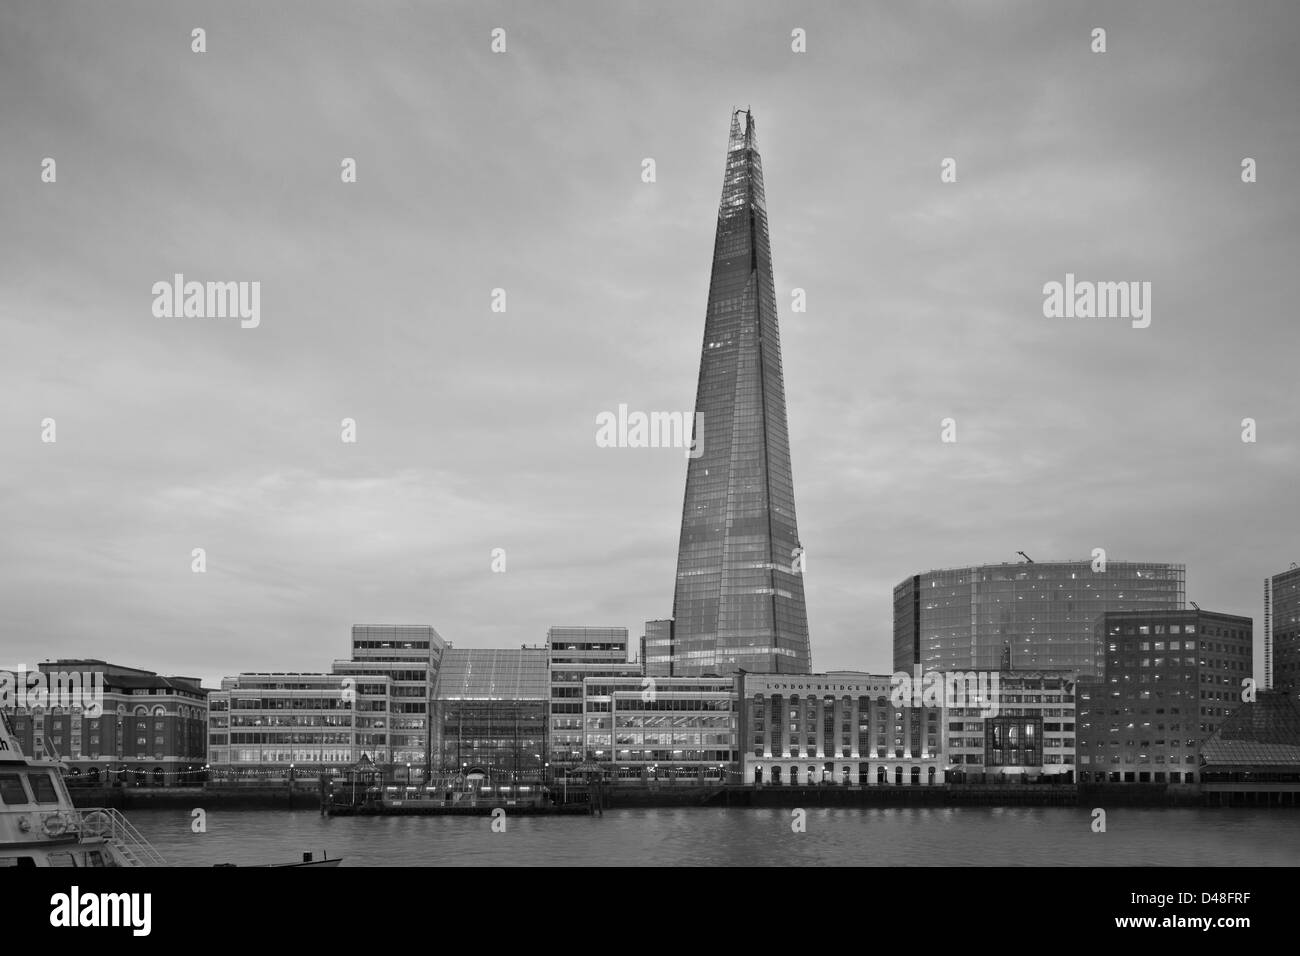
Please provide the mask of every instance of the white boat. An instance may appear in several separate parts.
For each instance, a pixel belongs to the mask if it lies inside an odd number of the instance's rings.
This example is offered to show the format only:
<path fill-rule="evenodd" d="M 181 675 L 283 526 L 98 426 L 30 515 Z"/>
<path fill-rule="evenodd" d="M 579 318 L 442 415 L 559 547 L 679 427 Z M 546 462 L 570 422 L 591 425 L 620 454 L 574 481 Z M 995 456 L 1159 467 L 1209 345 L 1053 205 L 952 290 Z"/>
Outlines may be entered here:
<path fill-rule="evenodd" d="M 58 760 L 26 757 L 4 714 L 0 714 L 0 868 L 166 866 L 166 862 L 124 817 L 114 809 L 76 809 L 63 779 L 63 767 Z"/>
<path fill-rule="evenodd" d="M 75 808 L 63 778 L 63 766 L 58 760 L 26 757 L 4 714 L 0 712 L 0 868 L 87 867 L 141 867 L 168 866 L 166 861 L 119 811 L 109 808 Z M 303 861 L 269 866 L 338 866 L 340 858 L 304 856 Z"/>

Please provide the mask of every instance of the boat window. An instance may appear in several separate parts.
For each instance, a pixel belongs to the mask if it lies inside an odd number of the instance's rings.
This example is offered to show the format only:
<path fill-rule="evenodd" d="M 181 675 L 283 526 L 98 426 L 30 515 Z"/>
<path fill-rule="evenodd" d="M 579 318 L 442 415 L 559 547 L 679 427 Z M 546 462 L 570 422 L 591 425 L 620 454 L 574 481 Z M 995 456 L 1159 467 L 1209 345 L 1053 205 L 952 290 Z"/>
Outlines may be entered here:
<path fill-rule="evenodd" d="M 9 773 L 0 773 L 0 804 L 11 805 L 21 805 L 29 802 L 19 774 L 11 772 Z"/>
<path fill-rule="evenodd" d="M 37 803 L 58 803 L 57 791 L 50 772 L 41 773 L 34 772 L 28 777 Z"/>
<path fill-rule="evenodd" d="M 31 856 L 23 856 L 19 857 L 0 857 L 0 867 L 36 868 L 35 858 Z"/>

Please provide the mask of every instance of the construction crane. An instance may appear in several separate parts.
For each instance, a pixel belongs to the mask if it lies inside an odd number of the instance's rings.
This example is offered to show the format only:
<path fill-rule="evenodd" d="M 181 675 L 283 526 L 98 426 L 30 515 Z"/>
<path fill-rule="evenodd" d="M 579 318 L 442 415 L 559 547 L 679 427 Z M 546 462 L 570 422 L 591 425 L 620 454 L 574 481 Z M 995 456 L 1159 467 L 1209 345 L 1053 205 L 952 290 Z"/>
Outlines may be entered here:
<path fill-rule="evenodd" d="M 1023 551 L 1018 551 L 1017 554 L 1023 557 L 1027 563 L 1034 563 L 1032 559 Z"/>
<path fill-rule="evenodd" d="M 1201 610 L 1198 604 L 1194 601 L 1189 601 L 1189 602 L 1195 610 L 1199 612 Z"/>

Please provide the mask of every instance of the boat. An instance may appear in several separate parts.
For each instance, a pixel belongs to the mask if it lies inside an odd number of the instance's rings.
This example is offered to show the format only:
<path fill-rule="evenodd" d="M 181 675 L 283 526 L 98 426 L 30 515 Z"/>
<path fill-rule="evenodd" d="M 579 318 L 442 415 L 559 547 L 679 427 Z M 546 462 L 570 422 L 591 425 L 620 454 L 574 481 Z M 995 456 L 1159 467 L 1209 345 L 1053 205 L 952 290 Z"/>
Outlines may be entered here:
<path fill-rule="evenodd" d="M 117 810 L 105 808 L 76 809 L 64 782 L 62 762 L 51 758 L 39 759 L 25 756 L 6 715 L 0 712 L 0 868 L 93 867 L 131 867 L 167 865 L 160 855 Z"/>
<path fill-rule="evenodd" d="M 164 867 L 170 864 L 116 808 L 75 808 L 64 779 L 64 766 L 57 757 L 37 758 L 26 756 L 5 714 L 0 712 L 0 869 L 61 867 L 90 868 L 127 867 Z M 305 853 L 301 862 L 265 865 L 289 867 L 310 866 L 338 866 L 342 859 Z M 54 754 L 47 741 L 46 753 Z"/>
<path fill-rule="evenodd" d="M 548 787 L 534 784 L 492 786 L 480 780 L 466 780 L 457 775 L 437 785 L 420 786 L 384 783 L 375 775 L 360 779 L 350 773 L 345 782 L 321 782 L 321 816 L 386 815 L 495 815 L 500 811 L 513 815 L 547 815 L 590 814 L 595 812 L 590 802 L 566 804 L 557 802 Z"/>
<path fill-rule="evenodd" d="M 297 862 L 270 864 L 252 864 L 253 867 L 270 867 L 274 868 L 293 867 L 337 867 L 341 862 L 341 858 L 335 857 L 331 859 L 326 852 L 320 859 L 316 859 L 313 853 L 308 852 L 303 854 L 303 859 Z M 239 866 L 239 864 L 226 863 L 213 865 L 219 868 Z"/>

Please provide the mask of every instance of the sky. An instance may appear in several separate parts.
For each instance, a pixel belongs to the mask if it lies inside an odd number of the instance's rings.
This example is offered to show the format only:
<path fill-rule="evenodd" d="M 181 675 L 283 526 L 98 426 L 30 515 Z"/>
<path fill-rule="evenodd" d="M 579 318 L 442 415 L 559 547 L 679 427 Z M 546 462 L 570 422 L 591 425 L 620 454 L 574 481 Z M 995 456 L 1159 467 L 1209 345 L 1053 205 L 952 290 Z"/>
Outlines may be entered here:
<path fill-rule="evenodd" d="M 1264 578 L 1300 560 L 1296 506 L 1300 457 L 1294 269 L 1300 258 L 1300 9 L 1290 2 L 970 3 L 103 3 L 57 1 L 0 6 L 0 658 L 5 664 L 84 656 L 215 682 L 239 671 L 329 670 L 357 623 L 431 624 L 458 647 L 538 645 L 551 625 L 627 626 L 635 644 L 645 620 L 670 616 L 686 462 L 680 449 L 596 447 L 596 416 L 617 409 L 690 412 L 698 372 L 717 206 L 732 108 L 752 107 L 764 166 L 814 669 L 892 670 L 892 586 L 920 570 L 983 563 L 1090 558 L 1185 562 L 1188 597 L 1203 608 L 1253 616 L 1260 642 Z M 1045 317 L 1043 286 L 1070 273 L 1083 280 L 1151 282 L 1151 320 Z M 154 316 L 152 285 L 178 273 L 193 281 L 260 281 L 260 320 Z M 940 182 L 940 163 L 955 158 L 956 182 Z M 357 182 L 342 183 L 342 159 L 356 160 Z M 1257 182 L 1242 182 L 1244 157 L 1256 160 Z M 193 28 L 206 30 L 206 52 L 191 51 Z M 941 442 L 942 419 L 954 419 L 957 441 Z M 1094 27 L 1106 29 L 1106 52 L 1092 52 Z M 343 418 L 356 421 L 356 442 L 341 441 Z M 506 289 L 506 312 L 490 310 L 495 288 Z"/>

